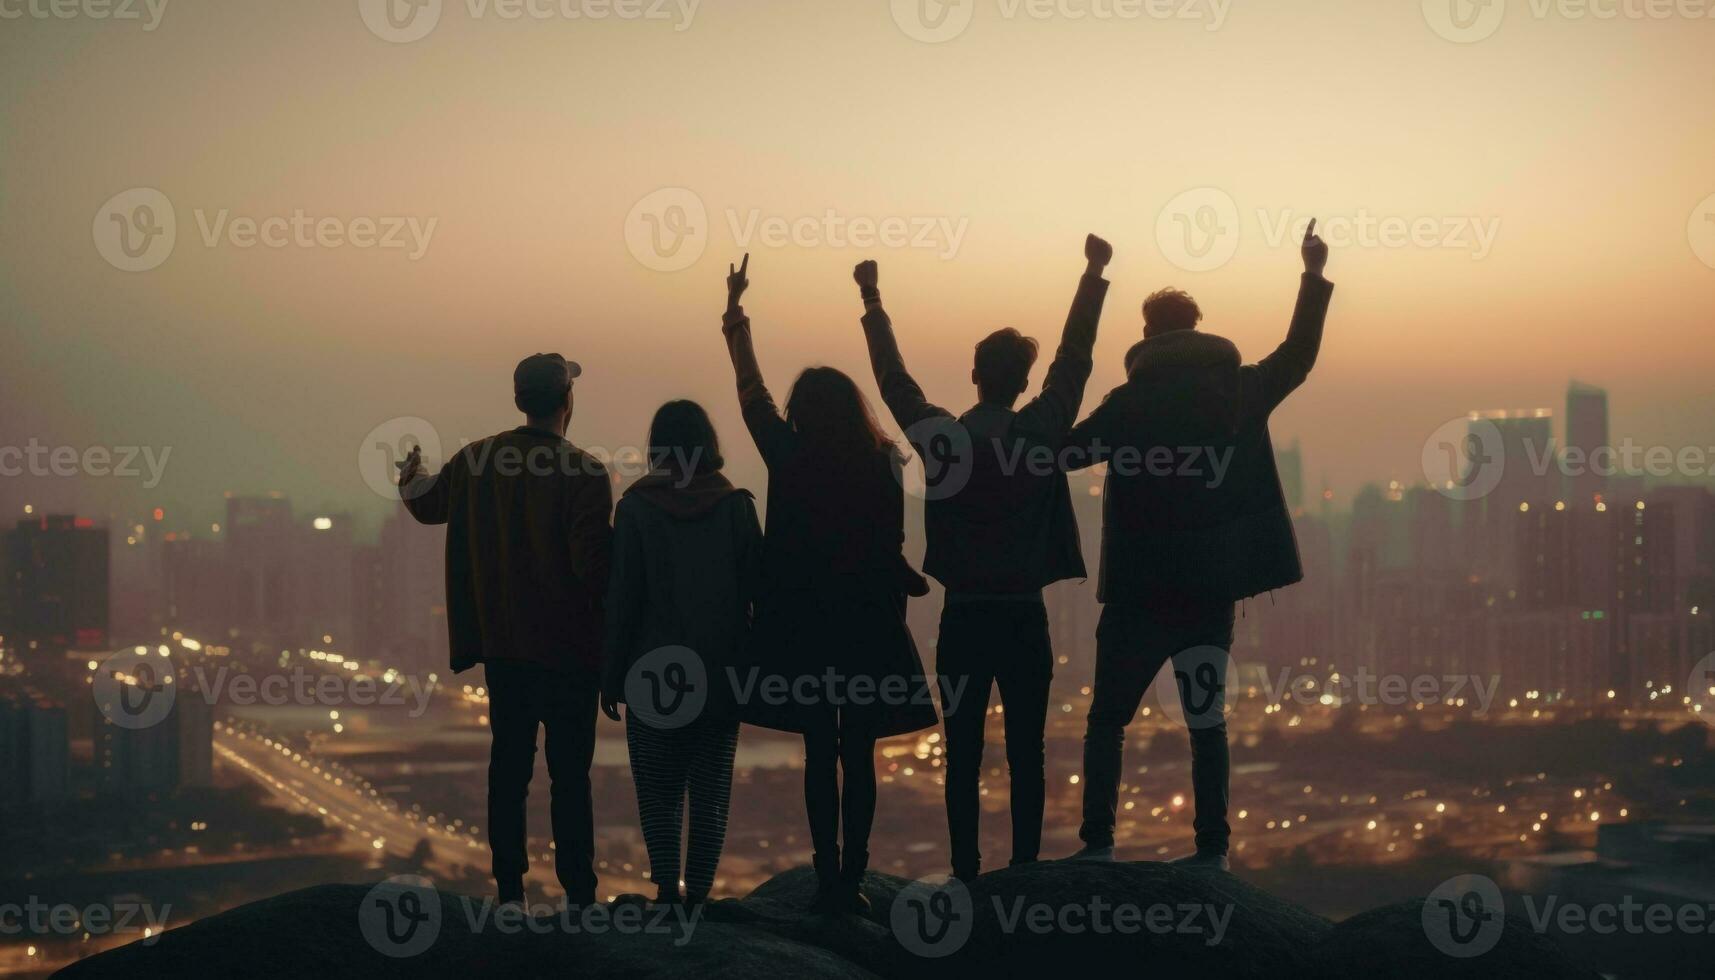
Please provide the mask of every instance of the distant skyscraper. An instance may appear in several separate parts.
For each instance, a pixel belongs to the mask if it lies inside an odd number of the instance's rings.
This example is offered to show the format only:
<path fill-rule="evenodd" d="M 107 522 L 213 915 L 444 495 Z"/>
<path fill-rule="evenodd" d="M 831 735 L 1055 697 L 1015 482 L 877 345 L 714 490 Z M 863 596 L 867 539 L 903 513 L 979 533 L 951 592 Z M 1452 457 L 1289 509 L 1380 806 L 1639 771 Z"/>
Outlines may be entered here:
<path fill-rule="evenodd" d="M 264 497 L 228 497 L 225 528 L 230 627 L 246 632 L 280 636 L 293 628 L 294 597 L 293 592 L 294 527 L 291 502 L 277 493 Z"/>
<path fill-rule="evenodd" d="M 296 573 L 295 606 L 298 622 L 298 633 L 312 643 L 326 643 L 320 638 L 330 635 L 333 648 L 350 651 L 356 640 L 356 604 L 358 593 L 354 579 L 355 546 L 353 521 L 349 515 L 317 516 L 299 527 L 296 549 Z"/>
<path fill-rule="evenodd" d="M 6 781 L 8 798 L 33 802 L 63 798 L 67 794 L 69 770 L 69 746 L 66 710 L 63 705 L 50 699 L 32 688 L 0 691 L 0 778 Z"/>
<path fill-rule="evenodd" d="M 1610 455 L 1608 403 L 1606 390 L 1575 381 L 1568 387 L 1566 415 L 1566 448 L 1571 475 L 1568 481 L 1568 492 L 1573 503 L 1583 505 L 1609 492 L 1606 467 L 1613 465 Z"/>
<path fill-rule="evenodd" d="M 7 566 L 13 637 L 26 662 L 57 664 L 68 649 L 105 649 L 109 644 L 109 571 L 108 532 L 89 519 L 66 516 L 46 516 L 22 520 L 6 538 Z"/>

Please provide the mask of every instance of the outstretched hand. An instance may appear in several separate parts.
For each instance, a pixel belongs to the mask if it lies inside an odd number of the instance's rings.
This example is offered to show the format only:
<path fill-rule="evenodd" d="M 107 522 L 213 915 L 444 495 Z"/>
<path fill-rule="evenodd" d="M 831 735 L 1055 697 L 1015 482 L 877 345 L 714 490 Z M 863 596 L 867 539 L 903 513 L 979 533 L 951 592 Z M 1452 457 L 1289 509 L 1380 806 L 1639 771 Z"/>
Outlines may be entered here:
<path fill-rule="evenodd" d="M 1111 261 L 1113 256 L 1113 248 L 1108 242 L 1093 234 L 1087 236 L 1085 247 L 1085 254 L 1088 261 L 1088 272 L 1095 275 L 1099 275 Z"/>
<path fill-rule="evenodd" d="M 868 294 L 878 291 L 879 271 L 877 262 L 873 260 L 867 260 L 858 264 L 854 270 L 854 279 L 862 292 Z"/>
<path fill-rule="evenodd" d="M 412 483 L 421 473 L 423 468 L 421 450 L 421 445 L 412 448 L 405 459 L 395 464 L 400 470 L 398 485 L 404 487 Z"/>
<path fill-rule="evenodd" d="M 729 262 L 729 275 L 727 279 L 728 302 L 727 307 L 729 311 L 738 309 L 741 299 L 749 284 L 747 276 L 749 256 L 746 252 L 741 266 L 735 269 Z"/>
<path fill-rule="evenodd" d="M 1329 247 L 1320 237 L 1315 235 L 1316 219 L 1311 219 L 1302 246 L 1302 251 L 1306 273 L 1321 277 L 1329 259 Z"/>

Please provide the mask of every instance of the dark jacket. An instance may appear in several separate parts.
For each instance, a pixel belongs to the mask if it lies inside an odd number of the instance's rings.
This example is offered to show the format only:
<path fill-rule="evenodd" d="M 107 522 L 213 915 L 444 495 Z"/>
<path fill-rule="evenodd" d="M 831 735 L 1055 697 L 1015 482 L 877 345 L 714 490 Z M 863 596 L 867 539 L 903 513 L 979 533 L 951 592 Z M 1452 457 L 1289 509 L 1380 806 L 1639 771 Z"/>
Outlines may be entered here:
<path fill-rule="evenodd" d="M 848 718 L 882 738 L 935 726 L 937 718 L 922 662 L 905 622 L 906 599 L 915 577 L 903 555 L 904 494 L 898 454 L 879 450 L 868 454 L 833 453 L 802 438 L 780 413 L 764 383 L 752 347 L 750 321 L 741 312 L 722 323 L 735 369 L 743 417 L 769 471 L 764 557 L 764 591 L 757 610 L 753 648 L 765 674 L 789 678 L 834 672 L 848 685 L 856 678 L 873 687 L 888 678 L 904 679 L 909 695 L 845 711 Z M 802 732 L 814 707 L 794 704 L 746 707 L 745 721 L 782 730 Z"/>
<path fill-rule="evenodd" d="M 1035 592 L 1056 581 L 1087 576 L 1068 484 L 1057 457 L 1078 414 L 1092 366 L 1092 351 L 1109 282 L 1089 274 L 1082 278 L 1057 351 L 1038 396 L 1017 410 L 980 403 L 955 420 L 948 411 L 930 403 L 905 367 L 888 316 L 876 300 L 862 319 L 874 373 L 885 404 L 927 466 L 934 460 L 940 481 L 925 491 L 926 573 L 954 592 L 1002 594 Z"/>
<path fill-rule="evenodd" d="M 625 702 L 625 676 L 639 657 L 665 646 L 682 646 L 695 652 L 703 665 L 711 698 L 700 714 L 711 719 L 737 717 L 728 682 L 728 669 L 742 666 L 754 599 L 760 590 L 762 535 L 752 495 L 716 473 L 696 476 L 687 481 L 668 475 L 647 475 L 624 492 L 616 509 L 613 563 L 606 608 L 606 658 L 602 691 L 612 700 Z"/>
<path fill-rule="evenodd" d="M 554 433 L 524 427 L 467 445 L 435 476 L 422 476 L 400 489 L 408 511 L 422 524 L 448 524 L 446 547 L 446 594 L 452 670 L 457 673 L 489 660 L 527 661 L 558 671 L 595 678 L 602 662 L 602 606 L 609 575 L 612 497 L 610 479 L 601 463 Z"/>
<path fill-rule="evenodd" d="M 1299 582 L 1304 574 L 1268 431 L 1269 414 L 1306 379 L 1317 358 L 1333 286 L 1322 278 L 1305 275 L 1286 341 L 1256 365 L 1242 366 L 1238 350 L 1224 338 L 1190 330 L 1159 335 L 1135 346 L 1127 357 L 1128 379 L 1068 436 L 1068 445 L 1079 450 L 1073 466 L 1106 463 L 1102 561 L 1098 596 L 1101 602 L 1131 602 L 1166 608 L 1189 603 L 1233 601 Z"/>

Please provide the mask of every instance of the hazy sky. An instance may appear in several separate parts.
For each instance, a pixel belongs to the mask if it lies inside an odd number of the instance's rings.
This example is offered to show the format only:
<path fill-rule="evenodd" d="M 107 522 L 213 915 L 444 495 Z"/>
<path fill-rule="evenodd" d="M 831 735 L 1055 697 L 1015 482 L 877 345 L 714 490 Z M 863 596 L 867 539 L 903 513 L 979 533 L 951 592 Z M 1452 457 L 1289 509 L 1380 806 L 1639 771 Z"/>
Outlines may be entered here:
<path fill-rule="evenodd" d="M 658 402 L 687 395 L 714 409 L 738 477 L 759 484 L 759 463 L 740 426 L 718 324 L 726 262 L 752 251 L 750 308 L 765 371 L 781 397 L 799 367 L 824 362 L 849 370 L 872 395 L 850 266 L 874 256 L 908 361 L 935 400 L 966 407 L 971 344 L 996 326 L 1017 325 L 1052 349 L 1080 269 L 1085 232 L 1107 236 L 1118 252 L 1086 409 L 1121 378 L 1120 355 L 1140 335 L 1140 299 L 1167 283 L 1198 295 L 1208 322 L 1254 360 L 1280 341 L 1297 283 L 1296 227 L 1315 214 L 1330 232 L 1337 294 L 1318 372 L 1275 418 L 1277 442 L 1303 441 L 1308 479 L 1347 494 L 1369 479 L 1419 480 L 1422 443 L 1439 424 L 1470 409 L 1560 407 L 1572 376 L 1609 388 L 1616 441 L 1714 446 L 1711 328 L 1715 264 L 1715 133 L 1709 100 L 1715 18 L 1649 17 L 1642 0 L 1596 0 L 1609 19 L 1536 0 L 1465 9 L 1476 43 L 1448 40 L 1443 1 L 971 0 L 682 0 L 460 0 L 387 14 L 352 0 L 303 2 L 110 0 L 140 20 L 96 19 L 109 0 L 0 0 L 0 446 L 138 446 L 171 453 L 158 489 L 137 478 L 0 477 L 0 508 L 162 504 L 204 522 L 216 515 L 219 491 L 282 490 L 309 508 L 377 509 L 357 462 L 366 434 L 397 416 L 429 419 L 447 447 L 513 425 L 509 370 L 523 353 L 556 349 L 585 363 L 573 440 L 596 448 L 637 445 Z M 177 224 L 171 252 L 151 271 L 122 271 L 113 214 L 135 218 L 136 188 L 159 190 Z M 294 218 L 311 231 L 248 247 L 244 219 Z M 851 247 L 854 218 L 904 229 L 901 239 Z M 353 247 L 374 236 L 406 247 Z"/>

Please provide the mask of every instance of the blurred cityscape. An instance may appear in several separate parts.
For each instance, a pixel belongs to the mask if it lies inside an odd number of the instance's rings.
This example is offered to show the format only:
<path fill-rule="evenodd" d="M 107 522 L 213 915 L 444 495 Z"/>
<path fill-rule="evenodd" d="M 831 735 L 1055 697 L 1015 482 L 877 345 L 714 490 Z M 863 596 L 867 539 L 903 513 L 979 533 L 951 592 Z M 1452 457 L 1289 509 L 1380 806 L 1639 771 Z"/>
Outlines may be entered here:
<path fill-rule="evenodd" d="M 1565 462 L 1611 449 L 1605 393 L 1574 383 L 1564 409 L 1470 413 L 1445 483 L 1373 484 L 1348 501 L 1314 487 L 1296 445 L 1278 452 L 1307 572 L 1303 585 L 1244 602 L 1233 654 L 1238 670 L 1231 710 L 1235 871 L 1331 918 L 1424 893 L 1455 872 L 1487 873 L 1516 885 L 1704 897 L 1715 879 L 1715 690 L 1693 686 L 1715 644 L 1715 494 L 1701 485 Z M 305 513 L 282 495 L 227 496 L 223 521 L 189 528 L 161 507 L 126 515 L 64 515 L 32 503 L 0 540 L 0 893 L 82 908 L 133 900 L 171 911 L 165 929 L 296 887 L 418 871 L 453 891 L 488 893 L 486 693 L 480 669 L 455 677 L 447 669 L 441 534 L 395 510 L 368 541 L 354 515 Z M 746 728 L 717 895 L 736 895 L 809 858 L 796 739 Z M 1076 850 L 1083 726 L 1099 611 L 1093 581 L 1056 585 L 1048 596 L 1058 663 L 1048 734 L 1050 793 L 1044 856 Z M 1158 859 L 1191 849 L 1188 755 L 1175 713 L 1152 692 L 1129 734 L 1119 847 L 1123 859 Z M 884 743 L 873 867 L 908 878 L 947 871 L 940 735 L 928 732 Z M 651 892 L 621 728 L 604 721 L 594 774 L 602 893 Z M 81 927 L 0 938 L 0 972 L 38 974 L 144 934 Z M 1008 854 L 1007 791 L 997 704 L 991 703 L 992 742 L 985 764 L 984 852 L 992 869 Z M 545 769 L 532 796 L 532 890 L 553 897 Z M 1072 477 L 1086 555 L 1094 568 L 1101 523 L 1100 473 Z M 911 604 L 912 629 L 932 665 L 939 594 Z M 146 720 L 151 697 L 168 710 Z"/>

